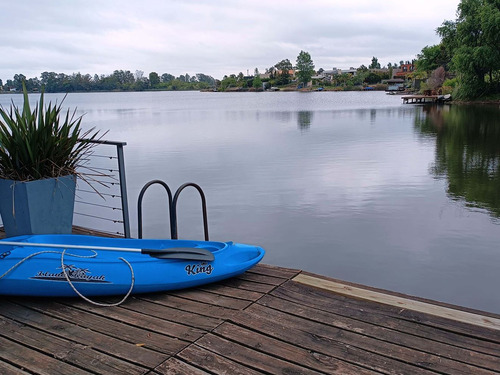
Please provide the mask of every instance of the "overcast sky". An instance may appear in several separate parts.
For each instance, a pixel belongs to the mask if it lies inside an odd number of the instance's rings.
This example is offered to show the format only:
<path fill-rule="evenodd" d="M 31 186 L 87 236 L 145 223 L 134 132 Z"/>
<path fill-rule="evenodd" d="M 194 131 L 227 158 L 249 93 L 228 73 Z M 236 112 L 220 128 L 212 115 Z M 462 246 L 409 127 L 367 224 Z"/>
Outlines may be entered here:
<path fill-rule="evenodd" d="M 422 0 L 415 2 L 396 0 L 311 0 L 246 0 L 185 0 L 98 0 L 0 0 L 0 80 L 12 79 L 15 74 L 23 74 L 29 78 L 39 77 L 42 72 L 97 74 L 109 75 L 115 70 L 143 71 L 146 76 L 153 71 L 159 74 L 169 73 L 174 75 L 204 73 L 219 79 L 226 74 L 252 73 L 256 67 L 262 72 L 284 59 L 289 59 L 294 65 L 300 50 L 309 52 L 317 69 L 347 68 L 370 64 L 372 57 L 376 56 L 382 65 L 415 58 L 424 46 L 439 43 L 435 30 L 446 19 L 454 19 L 459 0 Z"/>

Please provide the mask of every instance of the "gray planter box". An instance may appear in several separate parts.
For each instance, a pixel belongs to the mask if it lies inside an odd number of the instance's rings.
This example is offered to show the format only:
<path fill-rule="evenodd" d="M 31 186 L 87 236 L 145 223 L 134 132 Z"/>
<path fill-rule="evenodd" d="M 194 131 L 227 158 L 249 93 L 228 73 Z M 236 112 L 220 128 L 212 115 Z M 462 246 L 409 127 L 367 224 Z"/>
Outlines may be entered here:
<path fill-rule="evenodd" d="M 31 234 L 56 234 L 71 233 L 75 198 L 76 178 L 75 174 L 61 177 L 24 182 L 0 179 L 0 212 L 7 237 Z"/>

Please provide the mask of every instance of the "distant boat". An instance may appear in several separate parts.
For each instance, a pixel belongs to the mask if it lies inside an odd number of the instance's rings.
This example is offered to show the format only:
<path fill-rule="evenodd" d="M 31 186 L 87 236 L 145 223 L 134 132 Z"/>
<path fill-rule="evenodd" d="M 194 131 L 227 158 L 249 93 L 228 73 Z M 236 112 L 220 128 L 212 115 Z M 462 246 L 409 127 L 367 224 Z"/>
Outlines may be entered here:
<path fill-rule="evenodd" d="M 116 295 L 155 292 L 192 287 L 218 281 L 241 274 L 256 264 L 264 257 L 265 251 L 260 247 L 227 242 L 176 240 L 110 238 L 81 235 L 33 235 L 13 237 L 0 241 L 0 295 L 60 297 Z"/>
<path fill-rule="evenodd" d="M 438 96 L 437 101 L 442 102 L 447 102 L 451 101 L 451 94 L 445 94 L 447 95 L 442 95 Z"/>

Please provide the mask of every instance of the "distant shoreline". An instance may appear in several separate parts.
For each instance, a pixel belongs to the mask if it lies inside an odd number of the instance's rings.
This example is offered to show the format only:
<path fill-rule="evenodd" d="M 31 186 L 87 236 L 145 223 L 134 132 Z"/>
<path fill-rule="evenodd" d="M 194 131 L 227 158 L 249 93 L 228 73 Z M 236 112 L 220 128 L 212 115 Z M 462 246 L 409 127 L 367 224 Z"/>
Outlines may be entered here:
<path fill-rule="evenodd" d="M 311 88 L 303 89 L 284 88 L 277 90 L 263 90 L 247 89 L 249 90 L 235 88 L 234 90 L 216 91 L 208 89 L 200 90 L 152 90 L 130 91 L 121 90 L 99 91 L 81 91 L 59 92 L 46 92 L 46 94 L 57 94 L 90 93 L 130 93 L 153 92 L 198 92 L 221 93 L 244 93 L 285 92 L 305 92 L 303 93 L 311 92 L 339 92 L 337 93 L 346 92 L 377 92 L 386 91 L 381 89 L 365 90 L 360 88 L 351 90 L 323 88 L 322 90 L 312 89 Z M 500 97 L 496 98 L 490 99 L 481 99 L 467 101 L 457 100 L 453 100 L 449 103 L 465 105 L 500 105 Z M 17 95 L 22 95 L 22 92 L 18 91 L 8 91 L 10 92 L 0 91 L 0 95 L 6 95 L 10 94 Z M 29 94 L 39 94 L 39 91 L 34 91 Z"/>

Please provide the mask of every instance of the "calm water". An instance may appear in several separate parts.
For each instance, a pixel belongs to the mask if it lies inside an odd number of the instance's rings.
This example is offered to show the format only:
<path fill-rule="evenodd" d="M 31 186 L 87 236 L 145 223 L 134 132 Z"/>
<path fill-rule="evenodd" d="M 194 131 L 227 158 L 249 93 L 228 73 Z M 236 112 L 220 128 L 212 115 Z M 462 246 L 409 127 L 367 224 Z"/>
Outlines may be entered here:
<path fill-rule="evenodd" d="M 212 240 L 230 240 L 262 245 L 267 251 L 265 263 L 297 268 L 337 278 L 456 304 L 500 313 L 500 245 L 500 108 L 445 106 L 441 107 L 403 106 L 399 97 L 378 93 L 238 93 L 158 92 L 154 93 L 112 93 L 70 94 L 64 103 L 85 113 L 84 124 L 110 130 L 107 139 L 127 142 L 125 153 L 133 231 L 136 236 L 136 200 L 141 187 L 151 179 L 162 179 L 175 189 L 187 180 L 201 184 L 207 197 L 210 235 Z M 155 186 L 147 194 L 144 203 L 144 237 L 169 237 L 164 193 Z M 185 190 L 179 204 L 179 237 L 203 239 L 199 197 L 192 191 Z M 7 105 L 12 97 L 18 103 L 20 95 L 0 95 L 0 103 Z"/>

